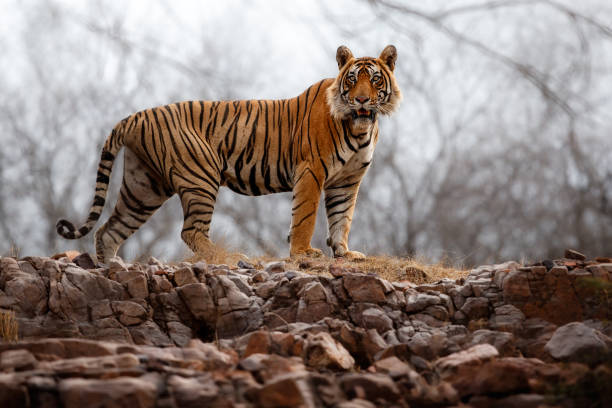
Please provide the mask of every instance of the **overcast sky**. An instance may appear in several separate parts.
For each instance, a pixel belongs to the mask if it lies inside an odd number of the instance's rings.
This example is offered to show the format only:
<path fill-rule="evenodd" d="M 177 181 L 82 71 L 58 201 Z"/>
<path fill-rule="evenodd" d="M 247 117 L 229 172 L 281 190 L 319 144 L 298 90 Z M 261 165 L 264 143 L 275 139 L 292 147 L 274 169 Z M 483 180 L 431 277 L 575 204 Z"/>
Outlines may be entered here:
<path fill-rule="evenodd" d="M 35 235 L 41 220 L 50 231 L 56 217 L 83 218 L 91 199 L 91 186 L 99 147 L 116 121 L 137 110 L 182 100 L 199 99 L 254 99 L 294 97 L 319 79 L 337 75 L 335 52 L 340 44 L 348 45 L 356 56 L 377 56 L 386 44 L 395 44 L 398 50 L 396 77 L 405 97 L 399 111 L 390 118 L 381 118 L 382 138 L 356 214 L 355 242 L 367 248 L 369 231 L 397 226 L 388 239 L 381 237 L 379 251 L 394 245 L 396 254 L 416 246 L 418 250 L 436 256 L 452 250 L 470 254 L 472 241 L 482 260 L 503 252 L 507 256 L 526 253 L 546 241 L 560 220 L 583 210 L 569 208 L 575 197 L 582 197 L 589 186 L 567 139 L 569 121 L 518 68 L 535 68 L 539 79 L 566 100 L 576 112 L 577 141 L 594 165 L 593 174 L 605 181 L 610 161 L 612 117 L 612 45 L 610 31 L 596 29 L 592 22 L 612 26 L 612 0 L 495 1 L 491 0 L 417 0 L 396 3 L 413 9 L 441 13 L 454 7 L 469 6 L 443 21 L 451 29 L 493 51 L 487 55 L 414 14 L 385 10 L 381 17 L 367 0 L 303 1 L 262 0 L 250 1 L 113 1 L 32 1 L 2 0 L 0 4 L 0 138 L 5 145 L 18 145 L 26 134 L 32 141 L 0 156 L 0 174 L 5 189 L 0 188 L 0 217 L 0 239 L 35 253 L 56 237 Z M 263 202 L 260 218 L 269 210 L 282 214 L 279 227 L 257 219 L 252 229 L 260 229 L 267 243 L 284 242 L 289 223 L 289 200 L 268 197 L 240 199 L 228 192 L 241 209 Z M 484 191 L 503 187 L 515 162 L 513 154 L 535 169 L 511 186 L 518 208 L 516 216 L 504 208 L 482 211 Z M 47 171 L 53 172 L 54 195 L 75 181 L 79 187 L 68 197 L 53 200 L 59 215 L 46 213 L 46 196 L 29 191 L 40 187 L 28 184 Z M 177 241 L 180 229 L 180 208 L 172 208 L 174 233 L 157 247 L 158 251 Z M 229 226 L 236 224 L 230 212 L 218 211 L 212 230 Z M 603 225 L 598 237 L 606 235 L 600 212 L 585 215 L 589 225 Z M 522 236 L 513 225 L 533 225 L 537 219 L 540 230 Z M 567 6 L 584 14 L 590 20 L 571 18 L 561 10 Z M 546 190 L 549 195 L 542 208 L 522 206 L 539 199 Z M 52 168 L 31 168 L 38 162 L 49 161 L 53 152 Z M 504 5 L 475 12 L 470 5 Z M 574 195 L 561 181 L 564 174 L 570 187 L 584 188 Z M 228 235 L 239 236 L 246 227 L 228 228 Z M 75 242 L 52 241 L 63 248 L 74 247 Z M 67 173 L 78 168 L 79 180 L 73 181 Z M 578 240 L 569 227 L 566 242 Z M 600 203 L 602 197 L 584 198 L 585 202 Z M 568 200 L 553 200 L 568 191 Z M 458 168 L 466 175 L 452 179 Z M 517 66 L 501 61 L 499 57 L 515 61 Z M 481 212 L 483 219 L 466 217 Z M 28 159 L 28 149 L 39 149 Z M 603 180 L 595 188 L 605 189 Z M 585 234 L 583 240 L 598 238 Z M 470 236 L 462 229 L 473 228 Z M 152 237 L 160 231 L 150 228 Z M 0 245 L 0 255 L 8 249 Z"/>

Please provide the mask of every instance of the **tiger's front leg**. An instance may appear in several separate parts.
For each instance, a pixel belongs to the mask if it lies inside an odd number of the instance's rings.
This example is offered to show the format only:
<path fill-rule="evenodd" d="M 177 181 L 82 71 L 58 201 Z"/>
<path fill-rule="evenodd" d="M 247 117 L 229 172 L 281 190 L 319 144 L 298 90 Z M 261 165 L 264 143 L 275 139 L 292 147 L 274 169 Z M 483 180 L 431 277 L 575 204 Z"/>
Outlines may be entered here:
<path fill-rule="evenodd" d="M 346 180 L 325 189 L 325 201 L 329 230 L 329 236 L 326 243 L 331 247 L 335 257 L 358 258 L 366 258 L 363 253 L 356 251 L 350 251 L 348 248 L 348 237 L 352 221 L 360 180 L 353 182 Z"/>
<path fill-rule="evenodd" d="M 304 166 L 295 173 L 298 175 L 293 190 L 292 213 L 292 220 L 290 234 L 290 256 L 302 255 L 313 256 L 321 256 L 322 252 L 320 249 L 312 248 L 310 244 L 314 232 L 317 210 L 322 188 L 323 175 L 317 175 L 309 166 Z"/>

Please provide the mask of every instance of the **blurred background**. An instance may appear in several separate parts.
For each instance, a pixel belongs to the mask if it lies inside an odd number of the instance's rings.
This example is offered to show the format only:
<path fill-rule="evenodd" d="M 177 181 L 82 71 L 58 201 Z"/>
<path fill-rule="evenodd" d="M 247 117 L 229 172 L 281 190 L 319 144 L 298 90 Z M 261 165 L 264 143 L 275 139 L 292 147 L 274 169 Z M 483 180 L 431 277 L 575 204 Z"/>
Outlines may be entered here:
<path fill-rule="evenodd" d="M 468 266 L 511 259 L 528 261 L 561 256 L 565 247 L 577 248 L 592 256 L 612 254 L 612 3 L 607 0 L 532 0 L 294 1 L 270 0 L 248 1 L 33 1 L 1 0 L 0 11 L 0 254 L 47 255 L 66 249 L 93 250 L 93 233 L 78 241 L 65 241 L 54 232 L 57 219 L 64 217 L 78 224 L 85 220 L 92 200 L 99 150 L 115 123 L 135 111 L 172 102 L 194 99 L 258 99 L 295 97 L 315 81 L 338 74 L 334 55 L 338 46 L 345 43 L 356 56 L 377 56 L 387 43 L 396 45 L 399 54 L 395 74 L 405 97 L 400 109 L 391 118 L 381 118 L 381 135 L 373 163 L 361 187 L 350 238 L 350 247 L 367 253 L 420 257 Z M 290 193 L 247 198 L 222 188 L 213 218 L 212 239 L 250 255 L 288 256 L 287 236 L 290 223 Z M 181 260 L 190 253 L 180 239 L 182 211 L 175 196 L 123 246 L 120 256 L 133 260 L 153 255 L 164 260 Z M 105 218 L 116 199 L 122 172 L 122 159 L 116 161 Z M 320 211 L 313 245 L 325 247 L 326 219 Z"/>

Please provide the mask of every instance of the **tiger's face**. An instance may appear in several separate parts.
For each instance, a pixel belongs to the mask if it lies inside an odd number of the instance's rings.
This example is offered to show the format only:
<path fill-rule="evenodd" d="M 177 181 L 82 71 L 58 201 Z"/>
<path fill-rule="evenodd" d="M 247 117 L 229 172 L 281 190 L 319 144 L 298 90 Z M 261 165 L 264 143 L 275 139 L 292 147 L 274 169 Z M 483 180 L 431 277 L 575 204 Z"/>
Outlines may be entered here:
<path fill-rule="evenodd" d="M 338 48 L 336 57 L 340 71 L 337 78 L 327 91 L 327 100 L 332 116 L 338 119 L 350 119 L 360 127 L 369 125 L 375 121 L 379 113 L 387 115 L 392 113 L 399 105 L 401 98 L 401 93 L 396 83 L 393 72 L 397 55 L 394 45 L 388 45 L 382 52 L 378 58 L 367 57 L 359 58 L 354 58 L 350 50 L 343 45 Z"/>

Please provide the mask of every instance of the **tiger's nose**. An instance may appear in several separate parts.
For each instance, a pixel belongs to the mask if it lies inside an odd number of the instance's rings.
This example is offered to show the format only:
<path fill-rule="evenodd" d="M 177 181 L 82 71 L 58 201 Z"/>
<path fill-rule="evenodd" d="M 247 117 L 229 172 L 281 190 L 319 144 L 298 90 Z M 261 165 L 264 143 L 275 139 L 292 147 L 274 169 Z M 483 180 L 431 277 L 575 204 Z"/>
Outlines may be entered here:
<path fill-rule="evenodd" d="M 367 102 L 368 100 L 369 102 L 369 97 L 365 96 L 356 96 L 355 99 L 357 102 L 362 103 L 362 104 Z"/>

